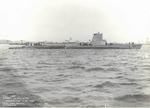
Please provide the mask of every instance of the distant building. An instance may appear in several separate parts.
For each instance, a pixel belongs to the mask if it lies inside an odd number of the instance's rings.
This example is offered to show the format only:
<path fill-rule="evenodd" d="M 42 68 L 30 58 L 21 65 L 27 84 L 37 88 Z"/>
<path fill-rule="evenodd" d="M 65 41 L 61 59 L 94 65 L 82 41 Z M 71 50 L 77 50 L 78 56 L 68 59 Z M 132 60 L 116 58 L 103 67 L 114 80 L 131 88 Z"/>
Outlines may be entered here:
<path fill-rule="evenodd" d="M 146 44 L 150 44 L 149 38 L 147 36 L 146 40 Z"/>
<path fill-rule="evenodd" d="M 0 44 L 8 44 L 12 42 L 9 40 L 0 40 Z"/>

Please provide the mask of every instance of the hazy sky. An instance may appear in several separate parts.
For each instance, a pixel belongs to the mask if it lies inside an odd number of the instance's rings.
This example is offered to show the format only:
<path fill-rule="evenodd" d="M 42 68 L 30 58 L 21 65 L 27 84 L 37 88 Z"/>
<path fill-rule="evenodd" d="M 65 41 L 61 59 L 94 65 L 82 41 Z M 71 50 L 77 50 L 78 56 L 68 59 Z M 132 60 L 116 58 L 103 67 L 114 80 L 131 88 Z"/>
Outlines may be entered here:
<path fill-rule="evenodd" d="M 96 32 L 101 32 L 104 34 L 103 38 L 110 42 L 131 42 L 129 41 L 139 42 L 146 41 L 146 37 L 150 37 L 150 0 L 0 0 L 0 39 L 20 40 L 39 41 L 63 41 L 72 37 L 72 40 L 87 41 L 92 38 L 92 34 Z"/>

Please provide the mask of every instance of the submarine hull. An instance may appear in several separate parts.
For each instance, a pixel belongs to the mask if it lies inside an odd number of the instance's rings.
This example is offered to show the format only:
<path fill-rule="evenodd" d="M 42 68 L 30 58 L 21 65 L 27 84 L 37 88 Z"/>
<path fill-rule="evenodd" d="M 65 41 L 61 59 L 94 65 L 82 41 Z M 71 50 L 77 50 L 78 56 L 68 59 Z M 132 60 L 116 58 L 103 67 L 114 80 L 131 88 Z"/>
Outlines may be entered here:
<path fill-rule="evenodd" d="M 11 47 L 8 49 L 29 49 L 27 48 L 32 49 L 140 49 L 142 45 L 143 44 L 134 44 L 136 45 L 129 44 L 125 45 L 127 44 L 119 44 L 115 45 L 106 45 L 92 46 L 30 46 L 16 47 Z"/>
<path fill-rule="evenodd" d="M 142 45 L 141 44 L 131 45 L 127 45 L 121 44 L 123 45 L 107 45 L 93 46 L 69 46 L 65 48 L 67 49 L 140 49 Z"/>

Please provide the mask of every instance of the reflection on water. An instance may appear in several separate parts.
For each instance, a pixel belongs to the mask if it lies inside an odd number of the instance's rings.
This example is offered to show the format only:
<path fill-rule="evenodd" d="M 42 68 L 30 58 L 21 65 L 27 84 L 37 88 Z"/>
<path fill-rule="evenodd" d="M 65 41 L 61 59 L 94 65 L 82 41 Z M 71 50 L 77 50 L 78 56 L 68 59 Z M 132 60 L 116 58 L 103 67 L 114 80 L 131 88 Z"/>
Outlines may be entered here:
<path fill-rule="evenodd" d="M 149 107 L 150 105 L 150 46 L 143 46 L 141 50 L 133 49 L 115 49 L 111 50 L 105 49 L 96 50 L 92 49 L 86 49 L 82 50 L 74 49 L 61 50 L 55 49 L 8 49 L 8 45 L 1 45 L 0 50 L 0 90 L 1 102 L 5 101 L 3 95 L 9 95 L 14 94 L 23 98 L 24 97 L 29 98 L 27 103 L 17 105 L 19 106 L 76 106 L 80 107 L 97 106 L 111 106 L 115 107 L 124 106 L 129 106 L 136 107 L 134 106 L 144 107 L 142 106 Z M 2 102 L 0 105 L 3 106 Z M 30 100 L 35 100 L 33 101 L 28 101 Z"/>

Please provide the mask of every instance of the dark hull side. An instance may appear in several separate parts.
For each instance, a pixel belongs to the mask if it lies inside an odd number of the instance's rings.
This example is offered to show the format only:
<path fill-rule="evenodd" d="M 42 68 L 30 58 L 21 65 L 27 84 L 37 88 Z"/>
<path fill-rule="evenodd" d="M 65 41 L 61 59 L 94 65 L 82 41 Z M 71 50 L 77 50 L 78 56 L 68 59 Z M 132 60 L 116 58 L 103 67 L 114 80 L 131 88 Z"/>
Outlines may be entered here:
<path fill-rule="evenodd" d="M 65 49 L 65 46 L 24 46 L 22 47 L 9 47 L 9 49 Z"/>
<path fill-rule="evenodd" d="M 32 49 L 140 49 L 142 45 L 141 44 L 129 45 L 131 44 L 128 45 L 123 44 L 119 45 L 108 45 L 94 46 L 30 46 L 16 47 L 11 47 L 8 49 L 29 49 L 27 48 Z"/>
<path fill-rule="evenodd" d="M 83 46 L 74 46 L 66 47 L 66 49 L 140 49 L 142 45 L 126 46 L 112 46 L 114 45 L 110 46 L 109 45 L 107 46 L 85 46 L 87 47 Z"/>

